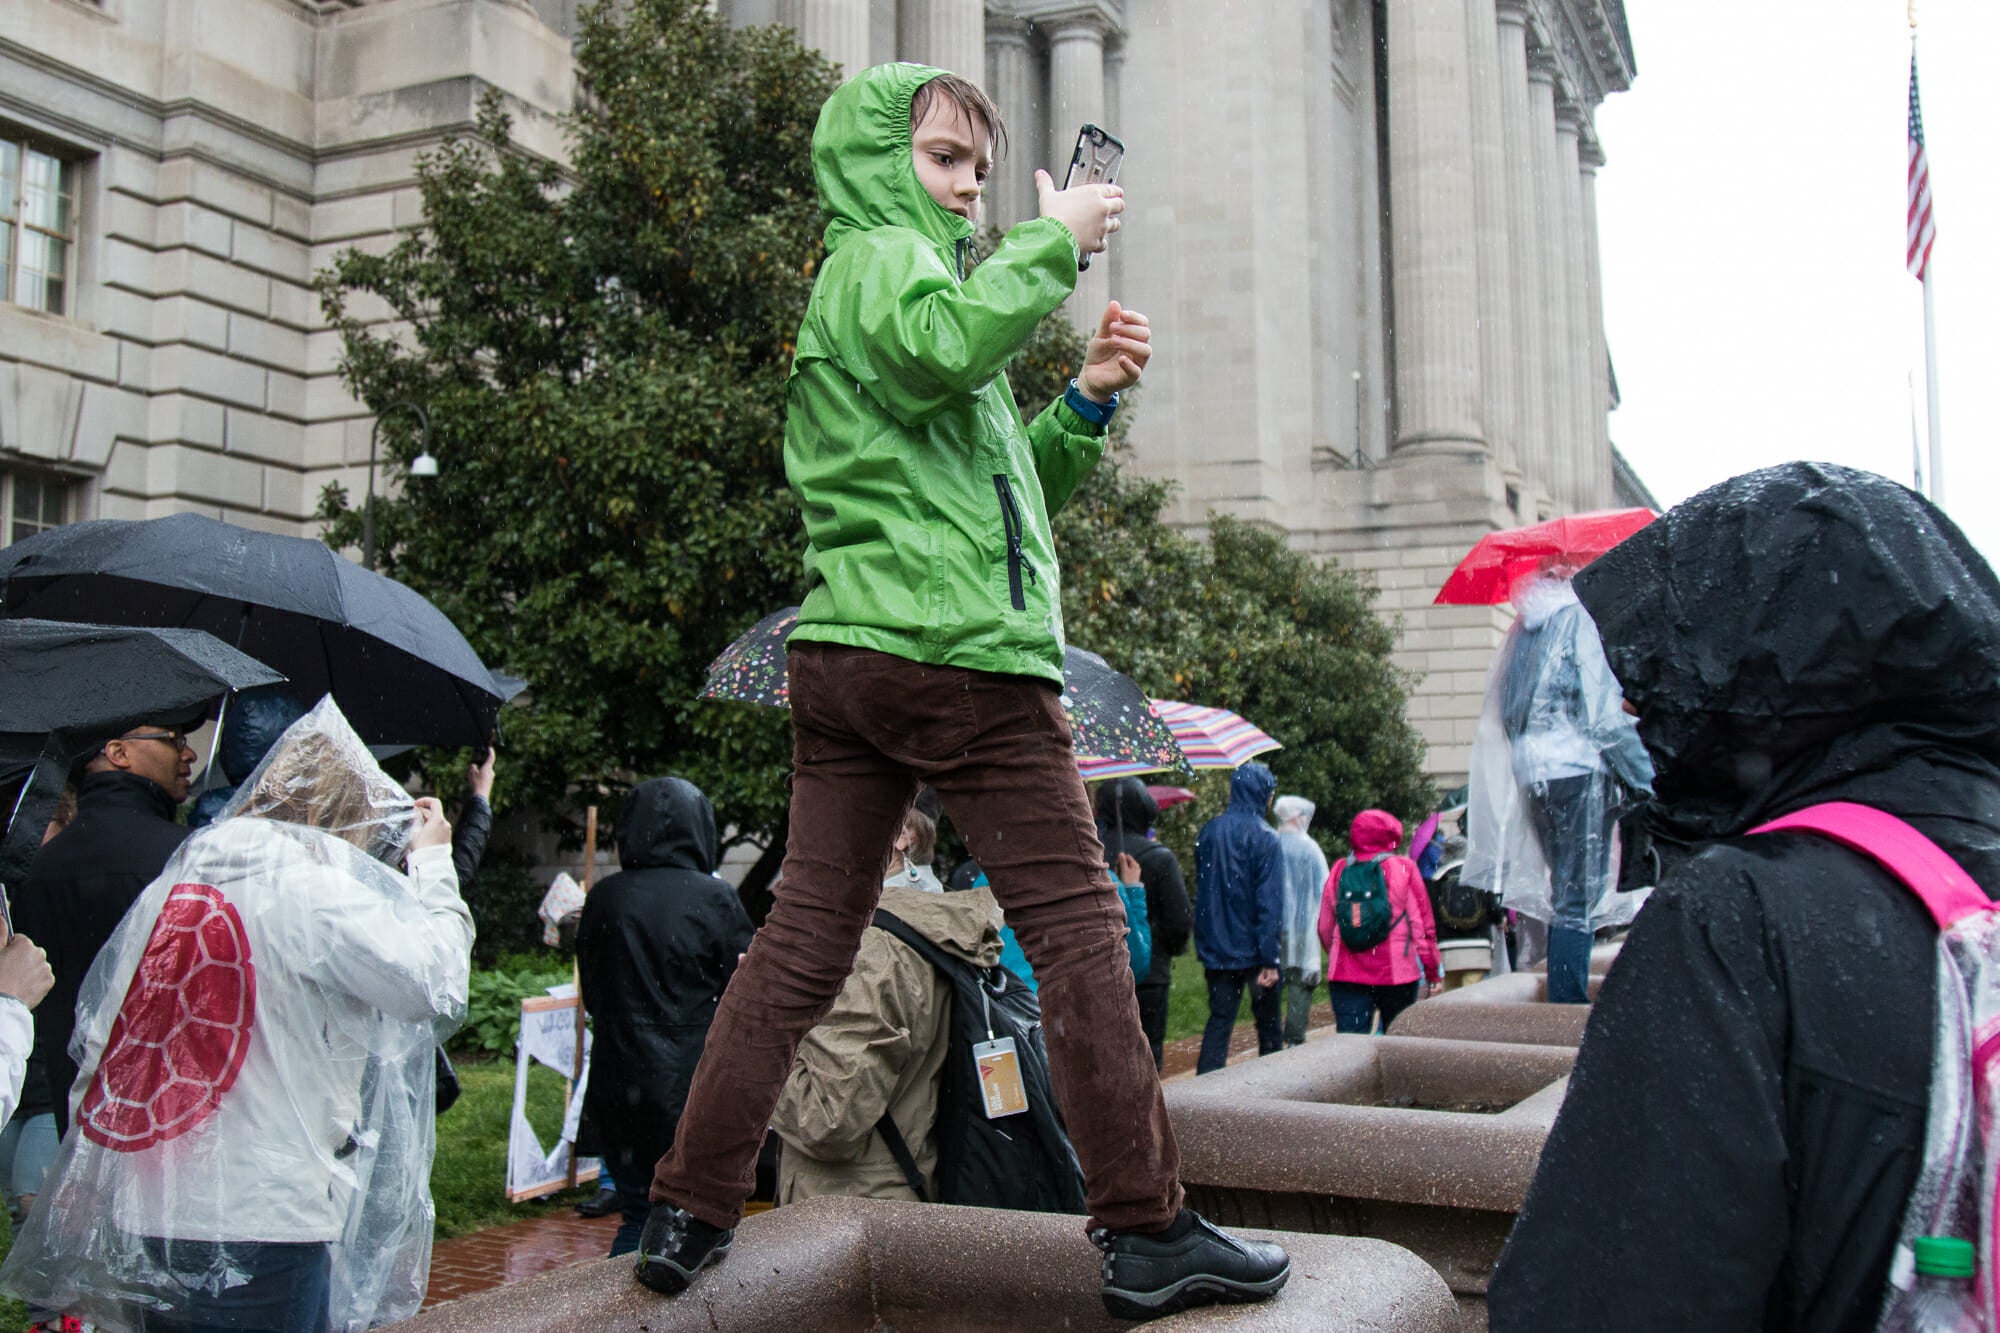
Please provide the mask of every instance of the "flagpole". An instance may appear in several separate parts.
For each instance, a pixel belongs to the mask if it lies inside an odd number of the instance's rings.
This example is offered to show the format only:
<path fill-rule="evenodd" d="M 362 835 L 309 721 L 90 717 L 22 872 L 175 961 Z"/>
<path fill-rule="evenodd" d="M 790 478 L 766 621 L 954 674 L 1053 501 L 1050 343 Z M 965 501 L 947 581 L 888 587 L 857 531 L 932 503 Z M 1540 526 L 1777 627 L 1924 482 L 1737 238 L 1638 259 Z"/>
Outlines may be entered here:
<path fill-rule="evenodd" d="M 1907 372 L 1906 380 L 1911 428 L 1913 488 L 1919 495 L 1928 495 L 1925 481 L 1924 450 L 1919 431 L 1914 385 L 1914 372 Z"/>
<path fill-rule="evenodd" d="M 1930 497 L 1933 503 L 1941 508 L 1945 505 L 1942 441 L 1939 405 L 1940 398 L 1937 354 L 1935 348 L 1935 329 L 1933 287 L 1936 260 L 1934 251 L 1926 266 L 1922 283 L 1927 390 L 1927 405 L 1930 481 Z"/>

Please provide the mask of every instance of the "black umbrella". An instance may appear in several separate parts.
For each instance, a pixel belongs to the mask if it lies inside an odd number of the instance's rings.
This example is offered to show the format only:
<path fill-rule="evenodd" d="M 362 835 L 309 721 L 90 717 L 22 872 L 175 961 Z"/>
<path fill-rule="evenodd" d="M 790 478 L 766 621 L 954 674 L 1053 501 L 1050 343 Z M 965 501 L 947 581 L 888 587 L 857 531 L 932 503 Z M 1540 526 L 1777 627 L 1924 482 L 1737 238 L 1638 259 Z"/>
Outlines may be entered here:
<path fill-rule="evenodd" d="M 363 569 L 317 541 L 260 532 L 189 513 L 148 521 L 99 520 L 54 528 L 0 551 L 0 615 L 68 621 L 201 629 L 284 673 L 302 702 L 331 693 L 355 730 L 370 743 L 482 746 L 491 741 L 498 707 L 509 695 L 446 616 L 424 597 L 394 580 Z"/>
<path fill-rule="evenodd" d="M 1073 646 L 1065 648 L 1063 703 L 1071 721 L 1075 750 L 1085 763 L 1112 764 L 1119 773 L 1182 768 L 1187 759 L 1170 729 L 1153 713 L 1149 701 L 1137 684 L 1096 654 Z M 701 697 L 745 701 L 776 707 L 789 707 L 785 643 L 796 626 L 799 607 L 788 607 L 768 615 L 728 646 L 710 665 Z"/>
<path fill-rule="evenodd" d="M 0 677 L 7 685 L 0 697 L 0 781 L 10 796 L 6 834 L 0 842 L 0 890 L 19 881 L 30 863 L 72 763 L 109 739 L 144 723 L 177 721 L 205 714 L 218 699 L 233 690 L 283 682 L 284 676 L 200 631 L 75 624 L 25 619 L 0 621 Z"/>

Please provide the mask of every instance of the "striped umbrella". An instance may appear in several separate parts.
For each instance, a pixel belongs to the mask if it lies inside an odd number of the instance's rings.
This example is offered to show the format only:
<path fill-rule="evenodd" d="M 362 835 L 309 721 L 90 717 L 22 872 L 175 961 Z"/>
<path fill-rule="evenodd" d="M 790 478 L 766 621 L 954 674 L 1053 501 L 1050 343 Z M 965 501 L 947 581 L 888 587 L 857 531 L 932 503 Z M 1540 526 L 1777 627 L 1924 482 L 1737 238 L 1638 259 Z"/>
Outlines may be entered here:
<path fill-rule="evenodd" d="M 1229 710 L 1173 701 L 1153 699 L 1154 713 L 1167 724 L 1194 769 L 1234 769 L 1258 754 L 1281 748 L 1280 743 L 1239 715 Z"/>

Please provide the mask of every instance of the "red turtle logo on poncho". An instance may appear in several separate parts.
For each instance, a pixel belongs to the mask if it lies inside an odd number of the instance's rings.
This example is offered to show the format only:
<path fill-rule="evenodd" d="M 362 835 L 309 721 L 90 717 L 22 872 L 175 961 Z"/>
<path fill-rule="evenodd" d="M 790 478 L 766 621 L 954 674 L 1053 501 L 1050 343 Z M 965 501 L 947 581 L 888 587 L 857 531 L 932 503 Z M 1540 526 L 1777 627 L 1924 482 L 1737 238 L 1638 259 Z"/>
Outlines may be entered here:
<path fill-rule="evenodd" d="M 238 910 L 210 885 L 176 884 L 162 908 L 108 1038 L 104 1053 L 81 1105 L 79 1126 L 88 1140 L 116 1151 L 137 1152 L 179 1137 L 205 1122 L 239 1075 L 249 1047 L 255 1004 L 255 978 L 248 941 Z"/>

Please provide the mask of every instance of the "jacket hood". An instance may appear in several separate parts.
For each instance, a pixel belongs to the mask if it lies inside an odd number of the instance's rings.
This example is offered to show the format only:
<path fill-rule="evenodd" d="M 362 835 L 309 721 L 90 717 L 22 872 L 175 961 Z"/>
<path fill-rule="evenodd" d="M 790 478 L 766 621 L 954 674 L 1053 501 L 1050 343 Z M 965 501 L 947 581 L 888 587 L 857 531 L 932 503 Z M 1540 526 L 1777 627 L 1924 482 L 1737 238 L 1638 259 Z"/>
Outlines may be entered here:
<path fill-rule="evenodd" d="M 257 766 L 283 733 L 305 713 L 304 707 L 279 687 L 260 687 L 239 694 L 227 704 L 218 758 L 222 773 L 232 784 L 241 783 Z"/>
<path fill-rule="evenodd" d="M 1148 829 L 1156 824 L 1160 813 L 1158 804 L 1143 781 L 1135 777 L 1122 777 L 1107 783 L 1096 794 L 1096 818 L 1105 828 L 1114 828 L 1143 837 Z"/>
<path fill-rule="evenodd" d="M 1576 592 L 1596 625 L 1655 766 L 1659 804 L 1650 821 L 1669 837 L 1692 841 L 1738 834 L 1762 819 L 1829 797 L 1829 788 L 1889 769 L 1914 750 L 1980 756 L 1982 769 L 2000 752 L 2000 582 L 1952 522 L 1922 497 L 1879 475 L 1825 464 L 1793 463 L 1733 478 L 1683 503 L 1600 558 L 1575 578 Z"/>
<path fill-rule="evenodd" d="M 1253 761 L 1244 764 L 1237 769 L 1231 779 L 1229 808 L 1233 810 L 1246 810 L 1262 819 L 1269 805 L 1276 786 L 1274 775 L 1265 765 Z"/>
<path fill-rule="evenodd" d="M 912 229 L 941 246 L 950 247 L 974 234 L 974 224 L 938 205 L 915 176 L 909 107 L 916 89 L 947 71 L 911 63 L 895 63 L 870 67 L 841 85 L 824 104 L 813 135 L 812 160 L 821 209 L 828 219 L 823 241 L 830 256 L 853 233 L 885 226 Z"/>
<path fill-rule="evenodd" d="M 718 842 L 713 808 L 708 798 L 693 784 L 675 776 L 644 781 L 629 792 L 620 811 L 616 836 L 622 870 L 661 868 L 685 869 L 712 875 L 719 863 Z"/>
<path fill-rule="evenodd" d="M 1315 803 L 1306 798 L 1296 795 L 1282 795 L 1277 798 L 1272 807 L 1272 812 L 1280 831 L 1296 833 L 1303 835 L 1307 834 L 1316 809 Z"/>
<path fill-rule="evenodd" d="M 984 968 L 997 965 L 1001 951 L 1002 914 L 989 889 L 982 887 L 959 892 L 939 894 L 901 886 L 886 886 L 879 899 L 878 908 L 892 913 L 932 942 Z"/>
<path fill-rule="evenodd" d="M 1350 847 L 1356 857 L 1367 857 L 1394 852 L 1402 841 L 1403 827 L 1401 821 L 1386 811 L 1370 809 L 1356 815 L 1350 826 Z"/>

